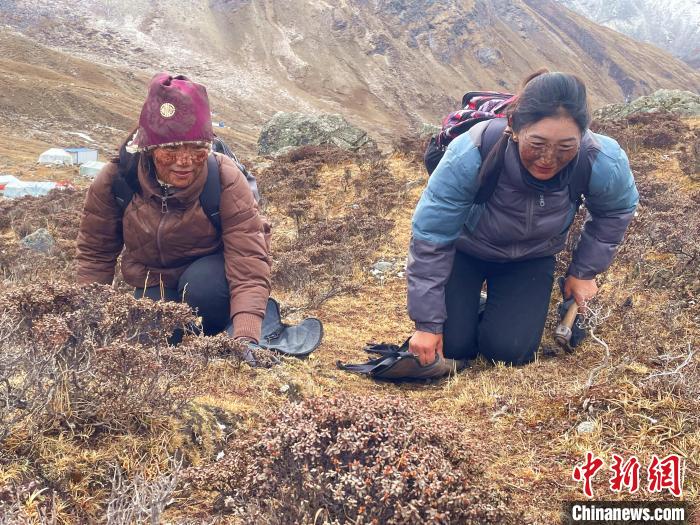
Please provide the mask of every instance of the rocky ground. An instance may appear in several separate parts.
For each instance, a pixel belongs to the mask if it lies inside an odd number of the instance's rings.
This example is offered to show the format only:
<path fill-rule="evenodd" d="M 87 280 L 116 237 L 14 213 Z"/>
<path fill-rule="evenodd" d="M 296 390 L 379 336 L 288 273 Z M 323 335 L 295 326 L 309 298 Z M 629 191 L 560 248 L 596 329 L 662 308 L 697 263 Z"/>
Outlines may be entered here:
<path fill-rule="evenodd" d="M 183 306 L 132 300 L 125 284 L 77 288 L 72 284 L 75 241 L 86 184 L 69 169 L 54 174 L 73 181 L 76 188 L 0 204 L 0 523 L 146 522 L 152 516 L 170 523 L 509 523 L 550 524 L 558 521 L 560 501 L 582 498 L 582 485 L 571 478 L 573 469 L 591 451 L 610 464 L 613 453 L 638 458 L 644 469 L 654 455 L 680 454 L 686 464 L 682 499 L 697 502 L 700 489 L 700 359 L 697 350 L 700 320 L 698 133 L 700 120 L 658 112 L 597 121 L 595 128 L 618 139 L 628 151 L 641 196 L 638 215 L 612 268 L 599 278 L 600 292 L 586 321 L 594 334 L 570 355 L 557 351 L 551 337 L 557 293 L 538 360 L 526 367 L 510 368 L 478 360 L 456 377 L 432 384 L 380 384 L 337 370 L 336 361 L 363 361 L 362 345 L 371 340 L 400 343 L 410 332 L 401 267 L 409 240 L 411 215 L 426 179 L 420 161 L 421 141 L 412 136 L 396 142 L 393 154 L 350 153 L 331 147 L 303 147 L 274 159 L 249 158 L 248 165 L 256 168 L 266 212 L 274 224 L 274 292 L 290 321 L 314 314 L 325 322 L 325 343 L 306 360 L 285 359 L 277 366 L 270 354 L 260 353 L 261 368 L 251 368 L 240 359 L 240 349 L 223 337 L 188 336 L 182 345 L 170 348 L 165 341 L 173 327 L 197 321 Z M 667 493 L 610 493 L 607 472 L 600 472 L 592 484 L 597 499 L 675 499 Z M 21 243 L 26 236 L 43 227 L 55 243 L 43 253 Z M 12 169 L 39 176 L 25 159 L 6 160 Z M 563 271 L 568 254 L 563 253 L 557 266 Z"/>

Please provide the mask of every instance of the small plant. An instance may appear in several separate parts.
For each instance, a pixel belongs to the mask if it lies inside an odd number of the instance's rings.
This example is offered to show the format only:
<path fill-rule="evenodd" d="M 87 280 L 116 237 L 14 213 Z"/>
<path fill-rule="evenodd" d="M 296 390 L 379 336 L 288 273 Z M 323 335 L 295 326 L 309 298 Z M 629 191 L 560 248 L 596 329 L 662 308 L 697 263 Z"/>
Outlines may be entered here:
<path fill-rule="evenodd" d="M 479 487 L 479 465 L 468 453 L 452 420 L 414 410 L 405 399 L 396 397 L 371 397 L 346 394 L 329 399 L 317 398 L 286 406 L 269 420 L 269 424 L 246 437 L 235 438 L 223 461 L 185 473 L 184 478 L 191 483 L 216 488 L 220 493 L 220 508 L 242 516 L 274 517 L 279 523 L 309 523 L 320 516 L 328 523 L 372 523 L 403 524 L 416 523 L 505 524 L 518 522 L 517 516 L 506 508 L 506 500 L 497 492 Z"/>
<path fill-rule="evenodd" d="M 407 158 L 414 163 L 422 163 L 424 153 L 431 137 L 422 136 L 415 133 L 414 134 L 406 135 L 398 137 L 393 143 L 393 150 L 394 152 Z"/>
<path fill-rule="evenodd" d="M 171 458 L 169 472 L 160 473 L 152 479 L 146 479 L 143 473 L 137 473 L 130 479 L 125 478 L 121 469 L 117 465 L 112 480 L 112 491 L 106 507 L 106 525 L 130 525 L 134 523 L 157 525 L 161 522 L 163 512 L 169 503 L 177 485 L 178 477 L 182 463 Z"/>

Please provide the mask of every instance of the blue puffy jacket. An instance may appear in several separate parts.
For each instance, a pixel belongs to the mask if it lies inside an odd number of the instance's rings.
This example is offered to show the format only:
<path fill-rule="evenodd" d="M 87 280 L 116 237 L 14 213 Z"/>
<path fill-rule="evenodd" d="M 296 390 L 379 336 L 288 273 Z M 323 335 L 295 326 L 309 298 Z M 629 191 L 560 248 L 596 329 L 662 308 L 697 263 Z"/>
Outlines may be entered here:
<path fill-rule="evenodd" d="M 441 334 L 446 317 L 445 287 L 451 272 L 456 249 L 482 260 L 501 262 L 524 260 L 556 254 L 564 248 L 567 234 L 576 212 L 576 206 L 570 197 L 568 178 L 572 170 L 566 168 L 550 181 L 538 181 L 528 173 L 520 161 L 516 143 L 510 141 L 504 158 L 504 167 L 495 190 L 486 203 L 476 205 L 474 198 L 479 188 L 478 175 L 482 160 L 479 149 L 483 132 L 487 126 L 505 126 L 505 118 L 479 123 L 450 143 L 442 159 L 430 178 L 414 213 L 407 271 L 408 289 L 408 311 L 418 330 Z M 587 131 L 582 138 L 579 156 L 585 155 L 591 170 L 588 187 L 584 194 L 588 216 L 580 239 L 574 251 L 568 274 L 583 279 L 591 279 L 608 268 L 632 218 L 638 201 L 638 194 L 626 154 L 614 139 Z"/>

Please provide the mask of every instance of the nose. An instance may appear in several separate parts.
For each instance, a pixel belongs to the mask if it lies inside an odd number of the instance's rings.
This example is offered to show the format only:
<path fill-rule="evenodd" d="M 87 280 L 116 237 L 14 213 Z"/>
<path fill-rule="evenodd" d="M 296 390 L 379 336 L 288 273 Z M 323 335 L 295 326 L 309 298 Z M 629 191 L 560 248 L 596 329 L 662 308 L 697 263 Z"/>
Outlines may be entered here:
<path fill-rule="evenodd" d="M 549 165 L 554 163 L 554 159 L 555 155 L 554 152 L 554 148 L 548 145 L 547 145 L 542 153 L 540 158 L 541 158 L 542 163 Z"/>
<path fill-rule="evenodd" d="M 181 154 L 177 155 L 176 160 L 176 164 L 180 166 L 188 166 L 191 164 L 192 160 L 191 155 L 188 153 L 184 153 L 186 154 Z"/>

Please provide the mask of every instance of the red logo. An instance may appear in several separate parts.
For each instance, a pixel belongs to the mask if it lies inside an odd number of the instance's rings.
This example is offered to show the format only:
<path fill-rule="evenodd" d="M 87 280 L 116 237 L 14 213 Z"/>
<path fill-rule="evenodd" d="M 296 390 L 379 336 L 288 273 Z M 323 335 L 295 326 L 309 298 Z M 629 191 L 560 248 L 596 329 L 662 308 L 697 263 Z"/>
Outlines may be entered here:
<path fill-rule="evenodd" d="M 648 488 L 649 492 L 660 492 L 665 489 L 668 489 L 670 493 L 679 498 L 682 492 L 682 486 L 681 482 L 683 466 L 680 456 L 672 454 L 660 461 L 657 455 L 653 455 L 651 463 L 648 468 Z"/>
<path fill-rule="evenodd" d="M 593 497 L 593 494 L 591 484 L 591 479 L 603 465 L 603 460 L 594 456 L 592 452 L 588 451 L 586 455 L 586 462 L 582 465 L 577 465 L 574 469 L 572 474 L 574 481 L 583 481 L 584 485 L 584 494 L 589 497 Z"/>
<path fill-rule="evenodd" d="M 684 465 L 684 460 L 678 454 L 672 454 L 660 460 L 657 455 L 653 455 L 647 470 L 647 489 L 649 493 L 666 491 L 677 497 L 681 497 Z M 637 457 L 633 456 L 625 461 L 621 455 L 613 454 L 610 470 L 609 484 L 611 492 L 621 492 L 625 490 L 630 493 L 636 493 L 640 487 L 640 475 L 641 465 Z M 575 481 L 583 483 L 583 492 L 588 498 L 593 497 L 592 479 L 604 464 L 603 460 L 589 451 L 584 462 L 575 466 L 572 473 L 572 477 Z"/>
<path fill-rule="evenodd" d="M 609 481 L 612 492 L 621 492 L 623 487 L 627 487 L 629 493 L 635 493 L 639 488 L 639 480 L 640 464 L 636 456 L 632 456 L 628 461 L 624 462 L 622 457 L 613 453 L 613 464 L 610 469 L 613 473 Z"/>

